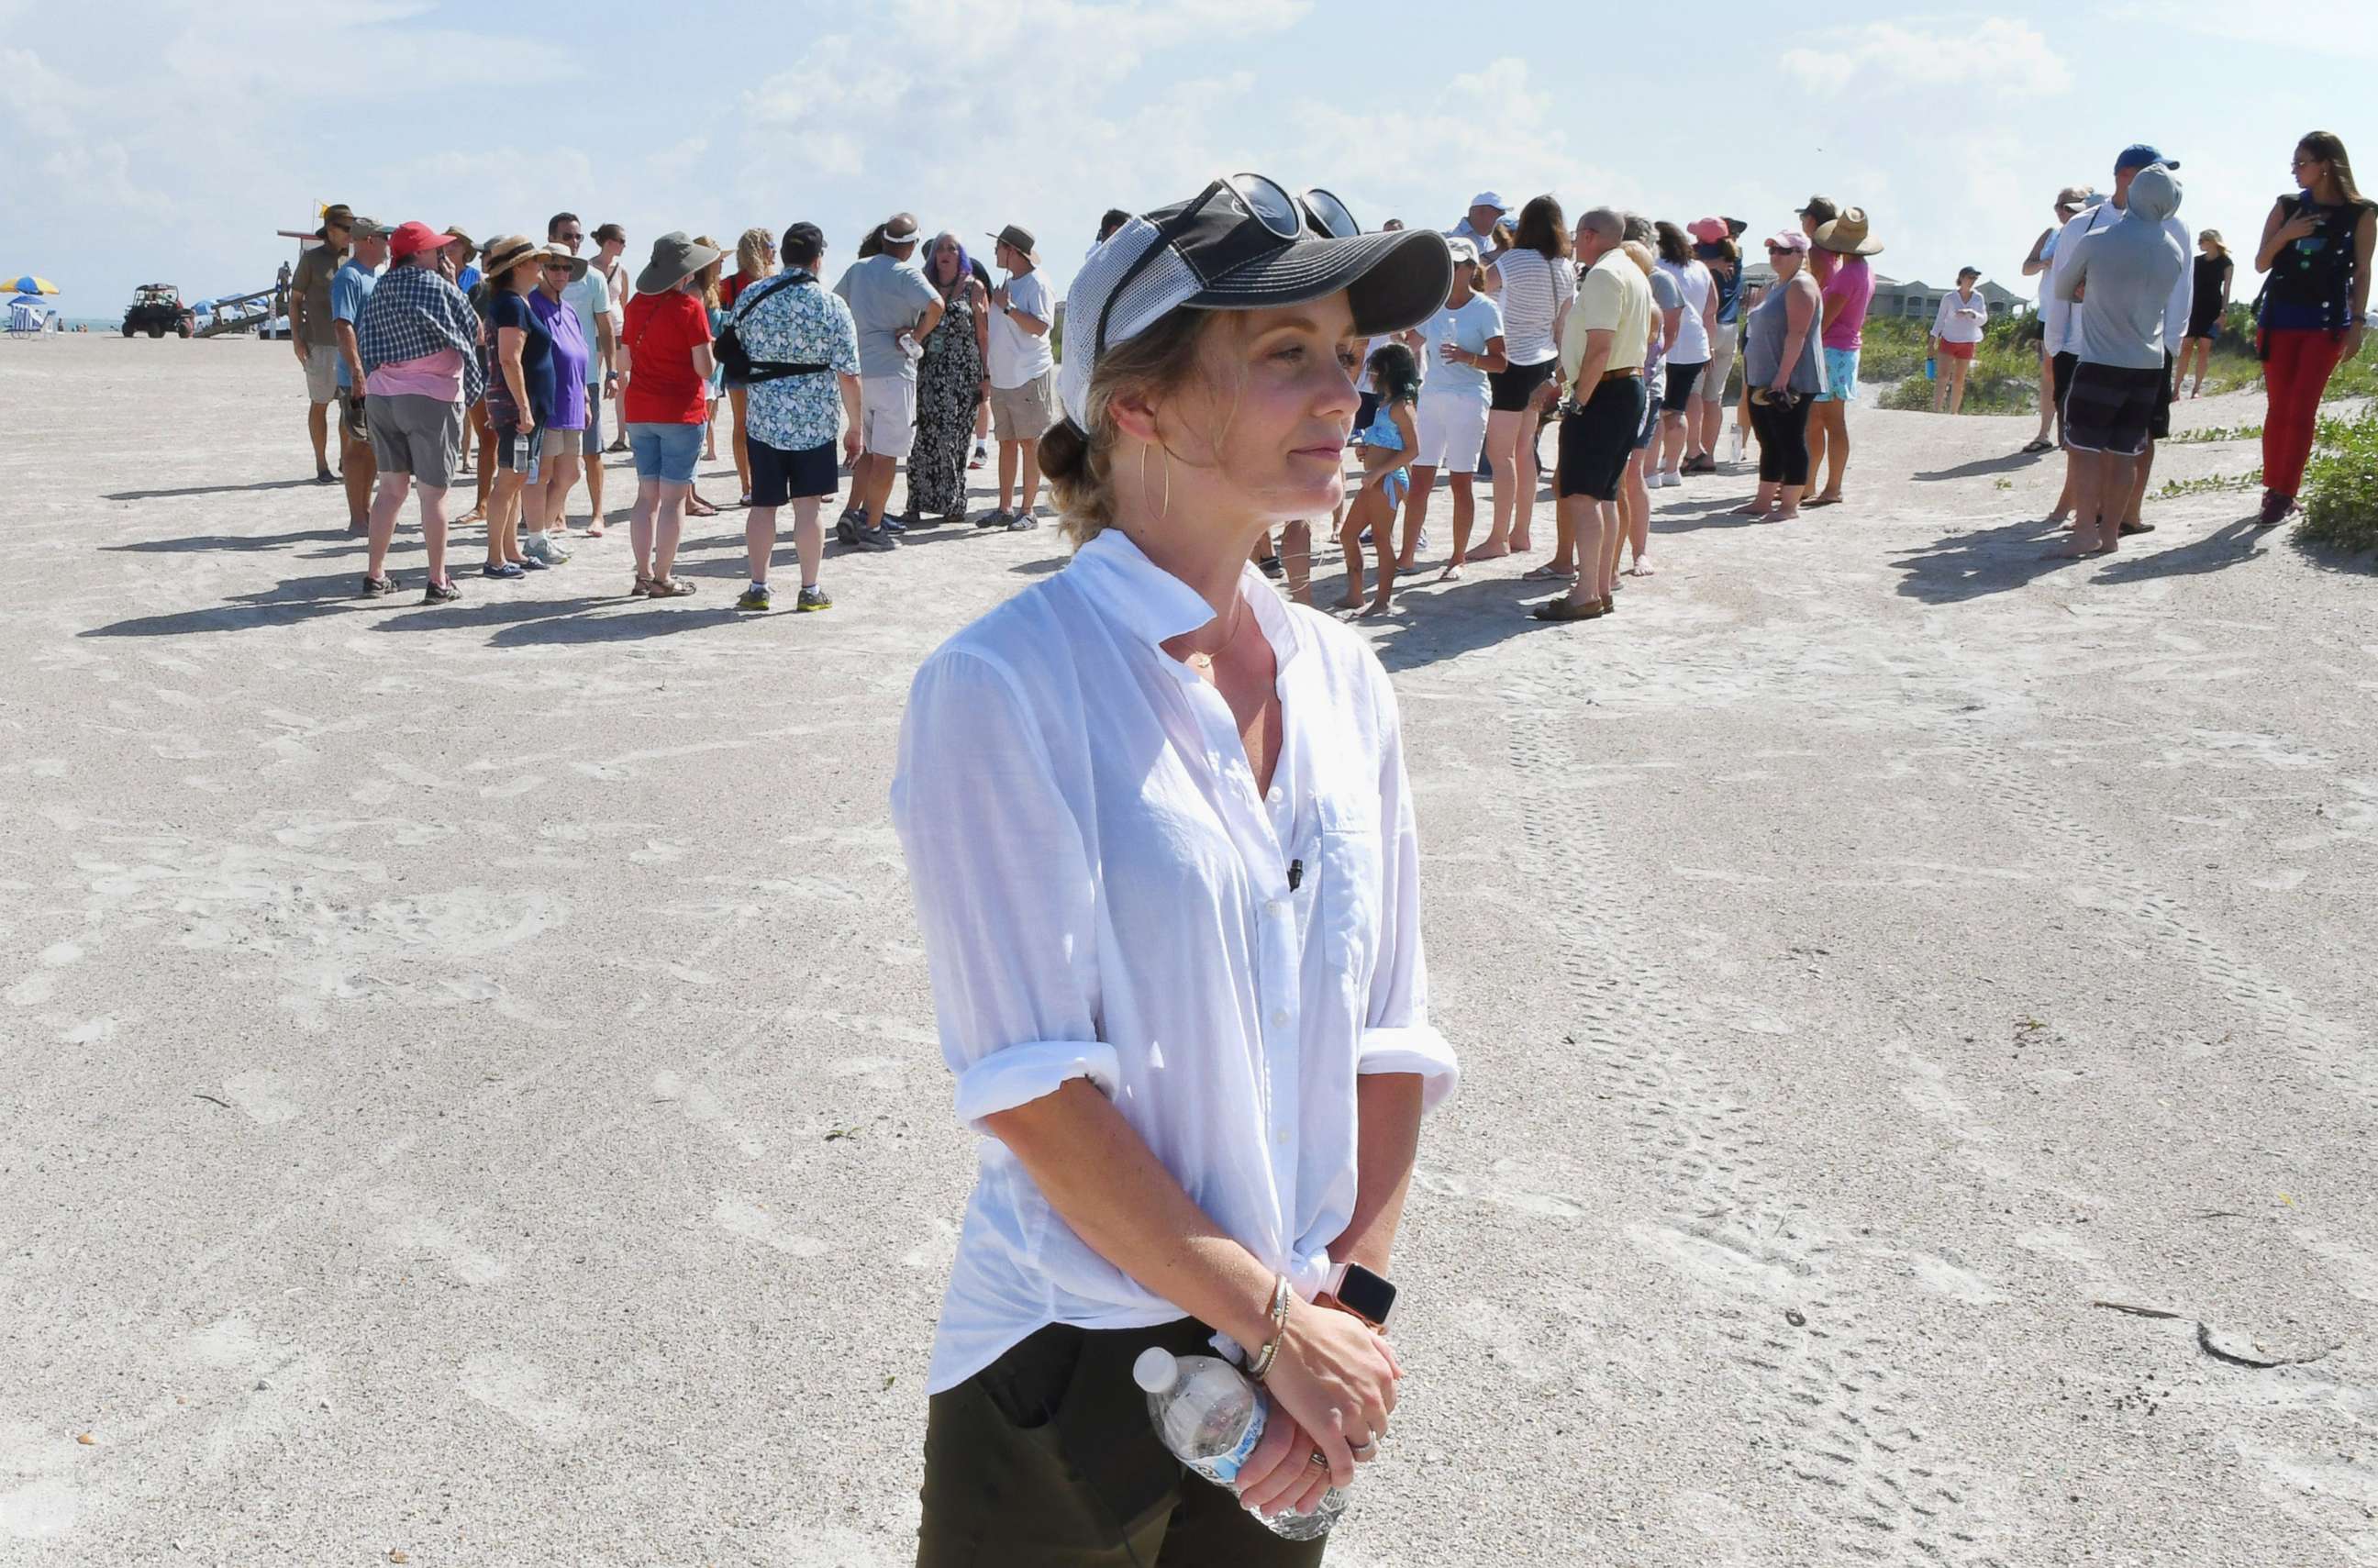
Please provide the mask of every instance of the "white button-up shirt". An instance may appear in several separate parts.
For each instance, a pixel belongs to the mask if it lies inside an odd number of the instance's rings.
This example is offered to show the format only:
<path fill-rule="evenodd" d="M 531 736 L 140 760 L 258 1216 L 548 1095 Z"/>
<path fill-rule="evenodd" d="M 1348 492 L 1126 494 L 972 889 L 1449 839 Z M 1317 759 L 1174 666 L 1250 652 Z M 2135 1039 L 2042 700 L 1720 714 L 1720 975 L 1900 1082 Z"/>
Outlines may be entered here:
<path fill-rule="evenodd" d="M 1368 645 L 1328 618 L 1286 606 L 1251 566 L 1242 590 L 1277 660 L 1282 740 L 1270 790 L 1258 791 L 1231 709 L 1219 693 L 1159 645 L 1214 620 L 1210 605 L 1112 529 L 1085 546 L 1064 570 L 960 632 L 924 663 L 910 692 L 893 798 L 930 959 L 940 1037 L 966 1125 L 1046 1096 L 1075 1076 L 1094 1081 L 1205 1212 L 1309 1298 L 1320 1288 L 1356 1199 L 1357 1075 L 1417 1073 L 1431 1108 L 1456 1085 L 1452 1049 L 1427 1021 L 1414 824 L 1392 687 Z M 1172 1321 L 1183 1314 L 1096 1253 L 1057 1215 L 1009 1149 L 986 1135 L 930 1368 L 930 1393 L 956 1386 L 1047 1323 L 1123 1329 Z"/>

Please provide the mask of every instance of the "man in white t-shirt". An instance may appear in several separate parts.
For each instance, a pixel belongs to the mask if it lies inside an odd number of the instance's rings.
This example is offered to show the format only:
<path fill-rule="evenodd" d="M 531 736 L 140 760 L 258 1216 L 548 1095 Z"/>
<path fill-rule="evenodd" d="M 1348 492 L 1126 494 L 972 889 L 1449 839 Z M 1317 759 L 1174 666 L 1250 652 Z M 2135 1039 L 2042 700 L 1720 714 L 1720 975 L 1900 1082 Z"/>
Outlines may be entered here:
<path fill-rule="evenodd" d="M 1049 337 L 1055 311 L 1047 284 L 1039 274 L 1034 235 L 1012 223 L 995 235 L 994 263 L 1009 274 L 1008 281 L 990 294 L 989 352 L 990 402 L 999 445 L 999 505 L 977 525 L 1021 531 L 1038 527 L 1036 501 L 1040 478 L 1037 454 L 1038 441 L 1057 418 L 1054 358 Z M 1010 511 L 1011 495 L 1020 494 L 1020 506 Z"/>
<path fill-rule="evenodd" d="M 2156 163 L 2176 172 L 2179 163 L 2164 159 L 2155 147 L 2143 143 L 2125 148 L 2116 160 L 2112 196 L 2071 219 L 2057 236 L 2042 300 L 2046 348 L 2053 355 L 2058 395 L 2060 404 L 2080 362 L 2086 300 L 2063 301 L 2058 286 L 2066 275 L 2081 237 L 2119 223 L 2127 207 L 2131 185 L 2141 171 Z M 2137 460 L 2136 482 L 2119 531 L 2123 536 L 2140 535 L 2154 529 L 2140 514 L 2154 464 L 2155 441 L 2169 435 L 2170 353 L 2167 352 L 2166 384 L 2153 418 L 2144 452 Z M 2163 325 L 2165 344 L 2174 345 L 2184 336 L 2192 303 L 2193 268 L 2184 267 L 2168 299 Z M 2193 237 L 2177 215 L 2165 219 L 2163 229 L 2177 241 L 2184 257 L 2196 254 Z M 2067 477 L 2050 522 L 2064 522 L 2071 516 L 2074 490 L 2068 447 Z"/>

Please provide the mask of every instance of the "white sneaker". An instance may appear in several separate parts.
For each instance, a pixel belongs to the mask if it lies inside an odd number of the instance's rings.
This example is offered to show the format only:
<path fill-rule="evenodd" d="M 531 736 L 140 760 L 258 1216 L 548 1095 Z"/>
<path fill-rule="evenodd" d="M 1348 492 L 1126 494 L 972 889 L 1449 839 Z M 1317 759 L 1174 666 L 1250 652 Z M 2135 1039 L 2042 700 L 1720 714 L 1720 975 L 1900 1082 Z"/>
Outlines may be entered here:
<path fill-rule="evenodd" d="M 1681 487 L 1684 483 L 1679 470 L 1671 468 L 1658 471 L 1658 482 L 1663 487 Z"/>

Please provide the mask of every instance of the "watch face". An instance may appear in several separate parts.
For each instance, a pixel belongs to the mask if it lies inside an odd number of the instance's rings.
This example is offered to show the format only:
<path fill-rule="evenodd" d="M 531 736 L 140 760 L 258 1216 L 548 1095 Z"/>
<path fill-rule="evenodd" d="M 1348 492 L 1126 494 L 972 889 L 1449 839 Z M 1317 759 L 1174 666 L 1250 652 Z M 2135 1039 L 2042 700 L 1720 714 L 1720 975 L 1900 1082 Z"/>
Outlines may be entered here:
<path fill-rule="evenodd" d="M 1375 1325 L 1385 1325 L 1398 1292 L 1393 1284 L 1360 1264 L 1349 1264 L 1336 1294 L 1339 1302 L 1362 1318 Z"/>

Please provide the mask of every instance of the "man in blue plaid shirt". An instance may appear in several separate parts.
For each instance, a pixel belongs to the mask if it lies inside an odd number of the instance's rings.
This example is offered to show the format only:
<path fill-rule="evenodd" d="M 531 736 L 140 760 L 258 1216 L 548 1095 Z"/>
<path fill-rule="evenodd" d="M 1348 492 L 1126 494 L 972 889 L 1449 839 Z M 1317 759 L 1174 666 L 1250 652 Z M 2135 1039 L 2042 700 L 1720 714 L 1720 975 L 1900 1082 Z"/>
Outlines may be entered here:
<path fill-rule="evenodd" d="M 366 597 L 386 597 L 397 587 L 383 567 L 407 491 L 417 491 L 429 570 L 423 603 L 448 603 L 460 597 L 446 571 L 447 493 L 459 468 L 465 427 L 464 411 L 484 391 L 484 371 L 478 353 L 481 326 L 477 314 L 438 264 L 454 237 L 416 220 L 401 225 L 389 238 L 390 268 L 375 287 L 354 328 L 366 376 L 366 422 L 380 476 L 368 518 L 368 566 L 362 591 Z"/>

